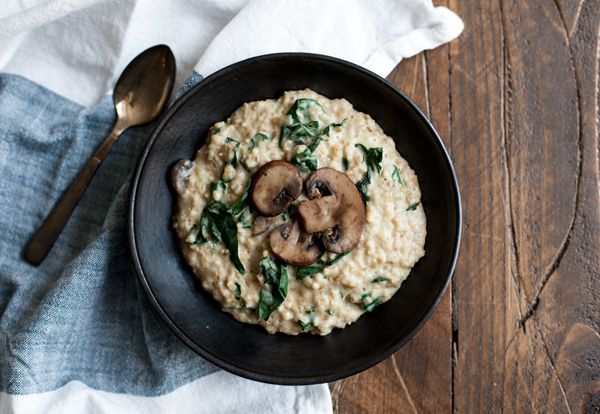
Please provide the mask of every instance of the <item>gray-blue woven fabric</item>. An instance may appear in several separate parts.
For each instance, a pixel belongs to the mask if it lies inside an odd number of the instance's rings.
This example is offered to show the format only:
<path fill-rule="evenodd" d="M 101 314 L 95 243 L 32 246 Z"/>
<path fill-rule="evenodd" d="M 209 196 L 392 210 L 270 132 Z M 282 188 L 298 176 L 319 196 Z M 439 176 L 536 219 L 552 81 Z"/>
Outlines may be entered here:
<path fill-rule="evenodd" d="M 121 136 L 100 168 L 51 252 L 39 267 L 31 266 L 22 259 L 23 248 L 59 197 L 109 131 L 115 118 L 111 96 L 91 108 L 84 108 L 24 78 L 0 73 L 0 272 L 0 390 L 13 394 L 37 393 L 58 388 L 72 380 L 79 380 L 96 389 L 140 395 L 160 395 L 217 369 L 190 351 L 168 330 L 149 305 L 132 269 L 125 228 L 130 176 L 138 157 L 154 125 L 129 129 Z M 188 88 L 202 78 L 195 73 L 186 84 Z"/>

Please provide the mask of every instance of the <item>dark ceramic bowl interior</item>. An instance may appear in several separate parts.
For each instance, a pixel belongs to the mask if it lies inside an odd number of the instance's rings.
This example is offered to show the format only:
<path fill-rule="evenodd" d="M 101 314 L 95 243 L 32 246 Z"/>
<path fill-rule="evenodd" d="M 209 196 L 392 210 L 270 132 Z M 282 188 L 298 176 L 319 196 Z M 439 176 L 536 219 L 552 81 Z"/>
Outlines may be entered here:
<path fill-rule="evenodd" d="M 163 115 L 143 153 L 133 180 L 129 219 L 129 232 L 134 265 L 151 302 L 165 322 L 185 344 L 212 363 L 238 375 L 260 381 L 284 384 L 306 384 L 333 381 L 359 372 L 377 363 L 395 352 L 417 332 L 438 304 L 449 282 L 456 260 L 460 238 L 461 214 L 458 188 L 452 165 L 440 139 L 430 123 L 414 104 L 388 82 L 363 68 L 335 58 L 309 54 L 276 54 L 254 58 L 234 64 L 208 77 L 186 93 Z M 217 302 L 198 286 L 180 253 L 170 224 L 175 200 L 168 183 L 169 169 L 181 158 L 193 159 L 198 148 L 202 147 L 210 125 L 225 119 L 244 102 L 279 97 L 285 90 L 310 88 L 330 98 L 345 97 L 357 110 L 370 114 L 389 136 L 395 140 L 397 149 L 418 175 L 427 222 L 426 254 L 417 264 L 394 297 L 343 330 L 338 329 L 326 336 L 304 334 L 294 337 L 281 334 L 269 335 L 259 326 L 243 324 L 220 310 Z"/>

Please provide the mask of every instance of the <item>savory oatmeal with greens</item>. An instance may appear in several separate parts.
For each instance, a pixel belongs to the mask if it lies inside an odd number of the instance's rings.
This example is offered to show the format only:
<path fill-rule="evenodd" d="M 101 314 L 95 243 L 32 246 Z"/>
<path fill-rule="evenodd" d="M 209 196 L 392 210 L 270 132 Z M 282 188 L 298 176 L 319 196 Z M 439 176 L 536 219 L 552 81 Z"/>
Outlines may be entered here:
<path fill-rule="evenodd" d="M 304 332 L 326 335 L 334 328 L 343 328 L 391 298 L 424 253 L 426 223 L 417 176 L 396 150 L 394 142 L 369 115 L 356 111 L 346 99 L 330 99 L 306 89 L 286 92 L 281 98 L 245 103 L 224 122 L 218 122 L 210 129 L 206 144 L 198 151 L 193 161 L 182 160 L 173 167 L 172 180 L 178 198 L 173 223 L 185 259 L 202 285 L 221 305 L 224 310 L 242 322 L 262 325 L 269 333 L 279 332 L 294 335 Z"/>

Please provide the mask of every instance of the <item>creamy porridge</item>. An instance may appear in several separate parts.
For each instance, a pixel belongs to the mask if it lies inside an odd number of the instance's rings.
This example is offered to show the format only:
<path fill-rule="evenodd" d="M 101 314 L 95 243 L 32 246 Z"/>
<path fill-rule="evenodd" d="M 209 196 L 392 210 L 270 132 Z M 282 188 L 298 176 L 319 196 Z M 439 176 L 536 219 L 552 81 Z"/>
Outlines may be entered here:
<path fill-rule="evenodd" d="M 180 161 L 174 169 L 172 177 L 178 200 L 173 222 L 185 259 L 205 289 L 222 305 L 222 309 L 242 322 L 260 324 L 270 333 L 281 332 L 294 335 L 304 332 L 326 335 L 334 328 L 342 328 L 391 298 L 409 274 L 412 267 L 424 254 L 426 219 L 421 204 L 417 176 L 396 150 L 394 143 L 369 115 L 357 111 L 344 99 L 328 99 L 308 89 L 288 92 L 278 99 L 246 103 L 234 112 L 227 121 L 214 124 L 205 144 L 192 161 Z"/>

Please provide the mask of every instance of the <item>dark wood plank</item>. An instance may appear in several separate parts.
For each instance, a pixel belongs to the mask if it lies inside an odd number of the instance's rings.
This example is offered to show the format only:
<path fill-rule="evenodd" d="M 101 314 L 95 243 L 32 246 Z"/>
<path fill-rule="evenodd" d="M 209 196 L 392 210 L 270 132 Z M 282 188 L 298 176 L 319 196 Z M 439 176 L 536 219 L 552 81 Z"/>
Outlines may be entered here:
<path fill-rule="evenodd" d="M 452 144 L 464 202 L 465 228 L 463 247 L 454 281 L 458 340 L 458 353 L 454 376 L 454 407 L 456 412 L 572 412 L 598 406 L 600 359 L 598 328 L 599 235 L 598 198 L 597 65 L 598 1 L 585 2 L 577 14 L 576 27 L 570 30 L 558 1 L 522 2 L 514 0 L 484 3 L 453 0 L 450 7 L 466 20 L 466 31 L 451 46 L 450 79 Z"/>
<path fill-rule="evenodd" d="M 451 0 L 450 5 L 465 21 L 465 30 L 457 40 L 451 43 L 450 76 L 452 149 L 463 202 L 464 231 L 461 252 L 454 279 L 457 355 L 454 373 L 454 408 L 456 412 L 494 412 L 502 406 L 504 396 L 509 394 L 504 386 L 504 351 L 508 336 L 515 330 L 519 316 L 518 298 L 514 296 L 510 266 L 508 219 L 505 208 L 508 197 L 505 178 L 504 128 L 503 121 L 503 38 L 500 2 L 472 2 Z"/>
<path fill-rule="evenodd" d="M 598 37 L 600 25 L 600 0 L 585 1 L 575 8 L 574 18 L 570 16 L 564 3 L 556 1 L 564 32 L 568 34 L 569 49 L 577 87 L 579 156 L 578 183 L 575 202 L 575 212 L 570 232 L 566 238 L 564 248 L 547 274 L 544 285 L 538 294 L 539 300 L 533 303 L 531 309 L 531 322 L 542 334 L 548 357 L 552 362 L 560 383 L 560 388 L 550 390 L 551 395 L 563 394 L 572 412 L 600 412 L 600 204 L 600 168 L 599 146 L 600 128 L 598 115 L 599 111 L 600 41 Z"/>
<path fill-rule="evenodd" d="M 515 270 L 527 302 L 532 301 L 561 253 L 573 223 L 578 182 L 579 158 L 578 149 L 579 141 L 577 87 L 566 34 L 556 5 L 551 0 L 537 4 L 515 0 L 505 0 L 503 9 L 505 58 L 504 83 L 504 124 L 506 141 L 510 218 L 514 230 Z"/>

